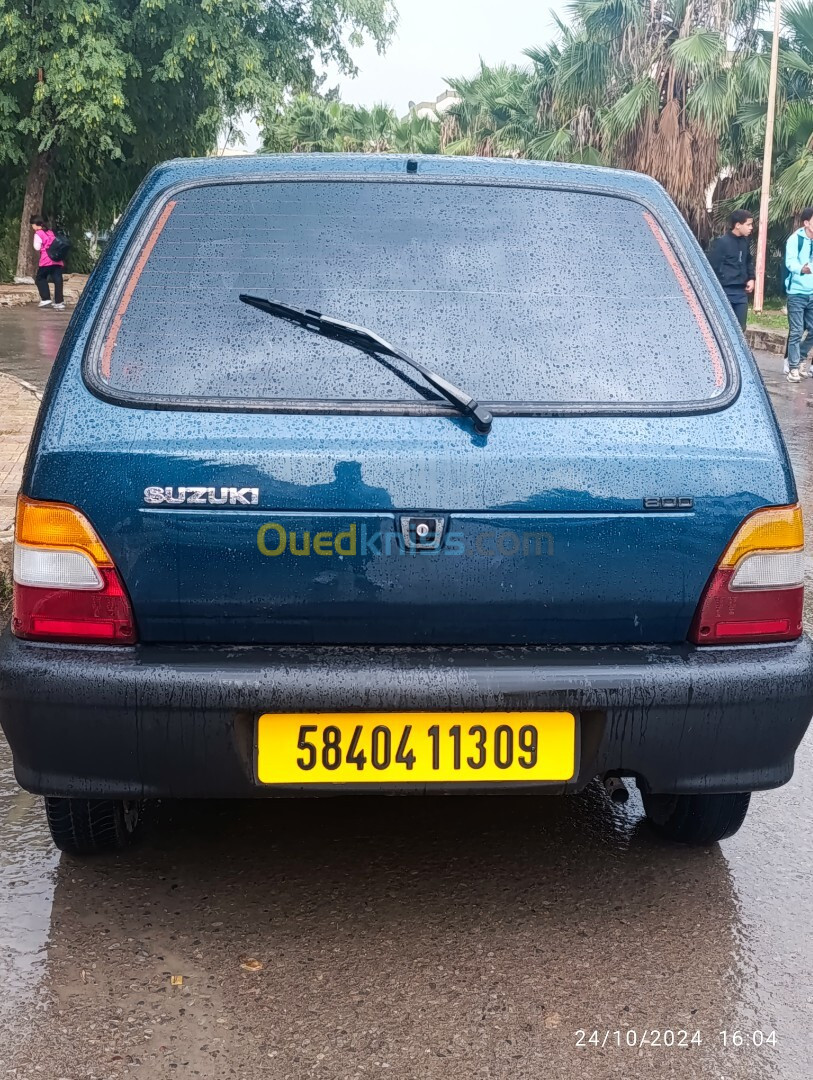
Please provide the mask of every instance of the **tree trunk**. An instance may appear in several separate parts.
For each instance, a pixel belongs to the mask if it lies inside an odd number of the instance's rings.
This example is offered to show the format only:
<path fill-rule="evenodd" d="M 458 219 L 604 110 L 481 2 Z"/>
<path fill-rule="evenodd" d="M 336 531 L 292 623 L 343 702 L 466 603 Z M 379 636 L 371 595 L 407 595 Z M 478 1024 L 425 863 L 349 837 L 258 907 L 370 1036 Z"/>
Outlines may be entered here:
<path fill-rule="evenodd" d="M 38 153 L 32 161 L 26 184 L 22 210 L 18 251 L 16 279 L 33 279 L 38 261 L 33 246 L 33 236 L 29 217 L 42 213 L 44 193 L 50 167 L 47 153 Z"/>

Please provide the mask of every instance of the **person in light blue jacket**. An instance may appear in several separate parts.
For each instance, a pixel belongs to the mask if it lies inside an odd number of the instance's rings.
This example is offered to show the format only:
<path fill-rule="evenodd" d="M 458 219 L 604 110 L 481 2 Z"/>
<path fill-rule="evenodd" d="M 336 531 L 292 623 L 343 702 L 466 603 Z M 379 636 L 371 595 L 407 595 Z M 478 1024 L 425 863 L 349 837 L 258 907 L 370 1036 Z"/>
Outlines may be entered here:
<path fill-rule="evenodd" d="M 813 346 L 813 207 L 807 207 L 801 212 L 802 226 L 787 239 L 785 253 L 787 305 L 789 326 L 788 349 L 788 382 L 800 382 L 801 350 L 802 337 L 806 329 L 808 335 L 805 341 L 805 355 Z"/>

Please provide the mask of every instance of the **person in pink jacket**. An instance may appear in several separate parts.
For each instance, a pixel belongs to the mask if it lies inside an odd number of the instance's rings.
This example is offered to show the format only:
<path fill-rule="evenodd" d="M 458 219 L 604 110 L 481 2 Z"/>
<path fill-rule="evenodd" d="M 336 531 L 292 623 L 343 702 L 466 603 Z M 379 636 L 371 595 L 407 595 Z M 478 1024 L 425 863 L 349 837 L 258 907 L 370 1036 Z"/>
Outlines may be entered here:
<path fill-rule="evenodd" d="M 63 283 L 64 262 L 52 260 L 48 254 L 48 248 L 55 239 L 55 235 L 42 217 L 35 216 L 31 218 L 31 226 L 34 233 L 34 248 L 39 254 L 39 263 L 35 281 L 40 297 L 39 307 L 43 308 L 52 305 L 50 293 L 49 279 L 54 281 L 54 295 L 53 306 L 55 310 L 64 310 Z"/>

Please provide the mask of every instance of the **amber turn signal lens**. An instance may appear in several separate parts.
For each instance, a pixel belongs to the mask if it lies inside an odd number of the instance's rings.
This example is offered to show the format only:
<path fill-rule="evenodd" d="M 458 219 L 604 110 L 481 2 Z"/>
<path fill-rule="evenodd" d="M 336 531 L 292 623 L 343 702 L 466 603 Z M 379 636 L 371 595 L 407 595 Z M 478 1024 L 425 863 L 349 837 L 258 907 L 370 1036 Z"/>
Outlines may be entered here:
<path fill-rule="evenodd" d="M 112 567 L 112 561 L 106 549 L 90 524 L 81 512 L 68 504 L 36 501 L 20 495 L 17 502 L 15 541 L 20 545 L 31 548 L 42 548 L 79 551 L 87 555 L 97 567 Z"/>
<path fill-rule="evenodd" d="M 757 551 L 785 551 L 802 549 L 804 544 L 804 530 L 801 506 L 796 504 L 791 506 L 773 507 L 756 511 L 745 520 L 738 530 L 718 564 L 720 568 L 732 568 L 747 554 Z"/>

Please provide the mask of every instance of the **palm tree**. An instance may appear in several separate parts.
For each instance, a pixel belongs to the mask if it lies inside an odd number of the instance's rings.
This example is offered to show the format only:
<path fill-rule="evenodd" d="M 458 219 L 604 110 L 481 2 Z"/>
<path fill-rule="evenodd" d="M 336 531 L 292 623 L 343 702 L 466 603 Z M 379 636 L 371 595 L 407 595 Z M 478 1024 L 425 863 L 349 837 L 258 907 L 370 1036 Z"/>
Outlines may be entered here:
<path fill-rule="evenodd" d="M 558 161 L 574 161 L 589 164 L 605 164 L 592 109 L 584 102 L 561 101 L 557 95 L 557 78 L 564 51 L 573 44 L 574 36 L 571 30 L 557 19 L 562 45 L 555 42 L 543 48 L 531 48 L 524 51 L 532 62 L 531 81 L 531 94 L 536 104 L 535 115 L 537 130 L 524 147 L 524 156 L 535 159 Z"/>
<path fill-rule="evenodd" d="M 748 53 L 761 0 L 707 0 L 702 5 L 689 0 L 574 0 L 573 21 L 556 67 L 553 106 L 571 131 L 575 122 L 586 132 L 587 144 L 611 164 L 649 173 L 666 187 L 698 235 L 706 236 L 711 225 L 705 200 L 720 171 L 720 144 L 737 111 L 735 72 L 741 57 Z"/>
<path fill-rule="evenodd" d="M 414 112 L 400 122 L 392 109 L 384 105 L 376 105 L 369 109 L 345 104 L 339 101 L 310 94 L 301 94 L 283 105 L 266 110 L 261 118 L 263 137 L 263 152 L 375 152 L 438 153 L 440 149 L 440 124 L 437 119 L 418 117 Z"/>
<path fill-rule="evenodd" d="M 770 214 L 772 221 L 785 222 L 804 207 L 813 204 L 813 5 L 796 0 L 784 10 L 784 21 L 788 36 L 784 48 L 780 47 L 782 74 L 775 140 L 774 186 Z M 764 133 L 764 96 L 750 105 L 750 116 L 756 120 L 753 131 L 760 141 Z M 765 34 L 764 50 L 766 55 L 770 47 L 771 34 Z M 742 120 L 747 121 L 749 113 L 744 109 Z"/>
<path fill-rule="evenodd" d="M 813 5 L 796 0 L 784 12 L 785 34 L 780 42 L 772 194 L 769 212 L 770 239 L 773 247 L 777 247 L 795 215 L 804 206 L 813 204 Z M 772 33 L 760 30 L 755 36 L 752 51 L 742 59 L 736 72 L 736 94 L 739 104 L 736 116 L 725 133 L 721 150 L 726 172 L 718 187 L 718 218 L 722 217 L 733 208 L 746 208 L 756 213 L 759 207 L 762 151 L 764 138 L 769 67 Z"/>
<path fill-rule="evenodd" d="M 345 148 L 345 134 L 348 124 L 348 107 L 340 102 L 309 94 L 300 94 L 283 106 L 266 111 L 261 118 L 264 152 L 332 152 Z"/>
<path fill-rule="evenodd" d="M 429 117 L 420 117 L 413 110 L 406 118 L 398 122 L 393 131 L 392 140 L 392 148 L 398 152 L 404 153 L 427 154 L 436 154 L 440 152 L 440 120 Z"/>
<path fill-rule="evenodd" d="M 391 150 L 398 121 L 394 111 L 384 104 L 378 104 L 369 109 L 362 107 L 348 108 L 345 117 L 344 133 L 355 149 L 365 152 L 381 153 Z"/>
<path fill-rule="evenodd" d="M 459 103 L 452 105 L 443 118 L 441 125 L 441 147 L 445 153 L 486 156 L 519 156 L 538 130 L 536 116 L 538 101 L 534 93 L 534 85 L 529 72 L 514 65 L 488 66 L 481 61 L 480 71 L 472 78 L 448 78 L 447 83 L 460 99 Z"/>

